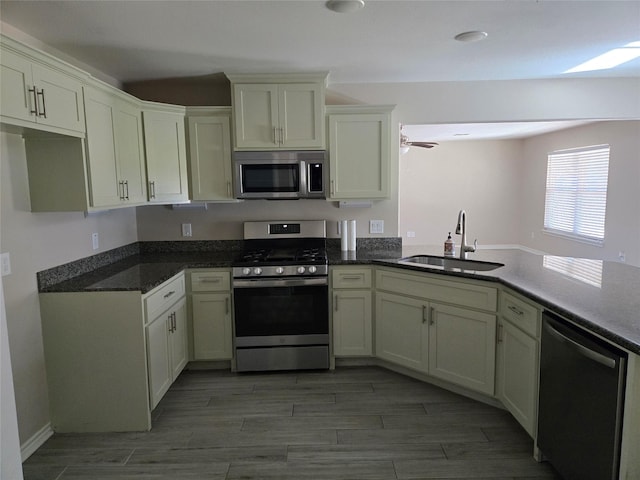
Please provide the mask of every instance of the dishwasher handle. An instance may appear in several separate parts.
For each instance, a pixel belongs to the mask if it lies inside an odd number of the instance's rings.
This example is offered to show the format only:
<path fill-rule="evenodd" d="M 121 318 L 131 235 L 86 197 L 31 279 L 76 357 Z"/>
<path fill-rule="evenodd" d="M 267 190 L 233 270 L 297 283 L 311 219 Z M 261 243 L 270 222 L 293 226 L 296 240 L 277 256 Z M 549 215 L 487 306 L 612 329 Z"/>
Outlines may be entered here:
<path fill-rule="evenodd" d="M 544 322 L 544 327 L 552 336 L 566 344 L 580 354 L 588 358 L 609 368 L 616 368 L 616 360 L 606 356 L 598 352 L 594 351 L 570 338 L 567 337 L 557 330 L 547 322 Z"/>

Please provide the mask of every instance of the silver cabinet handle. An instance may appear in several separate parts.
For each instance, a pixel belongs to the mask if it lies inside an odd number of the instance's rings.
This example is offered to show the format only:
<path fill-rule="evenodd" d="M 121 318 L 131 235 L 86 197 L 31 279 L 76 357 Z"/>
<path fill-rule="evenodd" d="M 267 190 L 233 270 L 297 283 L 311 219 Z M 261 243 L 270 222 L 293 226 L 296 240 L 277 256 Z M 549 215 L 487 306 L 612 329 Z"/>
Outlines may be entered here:
<path fill-rule="evenodd" d="M 123 195 L 125 200 L 129 200 L 129 195 L 128 180 L 125 180 L 123 183 L 126 190 L 126 192 L 125 194 L 123 190 L 123 194 L 125 195 Z"/>
<path fill-rule="evenodd" d="M 335 193 L 335 184 L 334 180 L 331 180 L 330 183 L 330 189 L 331 195 L 334 195 Z"/>
<path fill-rule="evenodd" d="M 173 321 L 172 317 L 173 313 L 169 314 L 167 318 L 168 318 L 169 328 L 169 333 L 173 333 Z"/>
<path fill-rule="evenodd" d="M 230 302 L 229 297 L 226 297 L 225 300 L 225 311 L 227 315 L 230 313 Z"/>
<path fill-rule="evenodd" d="M 277 131 L 277 127 L 273 127 L 273 142 L 274 144 L 278 144 Z"/>
<path fill-rule="evenodd" d="M 335 294 L 334 299 L 334 311 L 338 311 L 338 294 Z"/>
<path fill-rule="evenodd" d="M 501 343 L 503 340 L 503 325 L 501 322 L 498 326 L 497 333 L 497 343 Z"/>
<path fill-rule="evenodd" d="M 429 308 L 425 305 L 423 305 L 422 308 L 422 323 L 424 324 L 428 319 L 427 308 Z"/>
<path fill-rule="evenodd" d="M 282 146 L 285 142 L 284 128 L 282 127 L 278 130 L 280 130 L 280 143 Z"/>
<path fill-rule="evenodd" d="M 32 88 L 28 88 L 28 92 L 33 94 L 33 107 L 34 108 L 30 109 L 30 114 L 34 114 L 34 115 L 38 116 L 38 108 L 37 95 L 35 86 Z"/>
<path fill-rule="evenodd" d="M 434 325 L 435 324 L 434 313 L 434 307 L 430 307 L 429 312 L 429 319 L 430 319 L 429 323 L 430 325 Z"/>
<path fill-rule="evenodd" d="M 227 196 L 230 197 L 231 197 L 231 182 L 227 181 L 226 183 L 227 187 Z"/>
<path fill-rule="evenodd" d="M 151 199 L 155 199 L 156 195 L 155 190 L 155 181 L 149 181 L 149 198 Z"/>
<path fill-rule="evenodd" d="M 121 181 L 118 182 L 119 198 L 120 200 L 124 200 L 124 189 L 123 182 Z"/>
<path fill-rule="evenodd" d="M 168 298 L 175 293 L 175 291 L 171 291 L 169 292 L 163 296 L 164 299 Z"/>
<path fill-rule="evenodd" d="M 38 116 L 45 118 L 47 118 L 46 112 L 46 108 L 45 99 L 44 89 L 41 89 L 40 92 L 36 92 L 38 97 L 39 95 L 42 99 L 42 111 L 38 113 Z"/>
<path fill-rule="evenodd" d="M 521 316 L 525 313 L 523 311 L 512 305 L 509 305 L 507 308 L 516 315 Z"/>

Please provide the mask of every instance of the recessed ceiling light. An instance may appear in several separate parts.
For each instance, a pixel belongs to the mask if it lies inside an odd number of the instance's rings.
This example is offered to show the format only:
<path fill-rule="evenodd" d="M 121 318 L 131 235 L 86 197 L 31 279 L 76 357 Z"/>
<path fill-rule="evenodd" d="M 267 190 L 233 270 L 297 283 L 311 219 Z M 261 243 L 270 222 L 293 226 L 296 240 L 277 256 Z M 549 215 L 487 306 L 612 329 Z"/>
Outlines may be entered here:
<path fill-rule="evenodd" d="M 613 49 L 588 61 L 567 70 L 562 73 L 571 73 L 591 71 L 609 69 L 634 59 L 640 57 L 640 41 L 636 41 L 627 44 L 622 47 Z"/>
<path fill-rule="evenodd" d="M 326 2 L 326 7 L 331 10 L 338 13 L 352 13 L 359 10 L 363 8 L 365 4 L 363 0 L 330 0 Z"/>
<path fill-rule="evenodd" d="M 454 37 L 455 40 L 462 42 L 476 42 L 484 39 L 489 35 L 485 32 L 481 31 L 468 31 L 459 34 Z"/>

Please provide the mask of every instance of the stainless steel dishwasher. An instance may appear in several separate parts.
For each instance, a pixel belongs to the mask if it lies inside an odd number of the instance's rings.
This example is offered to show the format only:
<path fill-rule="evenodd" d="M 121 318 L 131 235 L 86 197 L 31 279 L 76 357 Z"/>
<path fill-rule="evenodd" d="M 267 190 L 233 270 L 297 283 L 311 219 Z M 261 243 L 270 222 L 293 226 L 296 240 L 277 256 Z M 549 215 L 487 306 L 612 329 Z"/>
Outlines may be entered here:
<path fill-rule="evenodd" d="M 544 312 L 541 345 L 541 356 L 537 444 L 543 455 L 566 480 L 618 480 L 622 418 L 626 369 L 626 353 L 589 333 L 548 312 Z"/>

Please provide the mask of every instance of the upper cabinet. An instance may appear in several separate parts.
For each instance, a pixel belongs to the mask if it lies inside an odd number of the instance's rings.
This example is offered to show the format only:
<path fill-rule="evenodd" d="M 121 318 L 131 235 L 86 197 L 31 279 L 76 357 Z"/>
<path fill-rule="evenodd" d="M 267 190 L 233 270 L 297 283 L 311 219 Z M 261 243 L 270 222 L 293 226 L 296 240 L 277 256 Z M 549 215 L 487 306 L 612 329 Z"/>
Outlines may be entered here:
<path fill-rule="evenodd" d="M 95 208 L 125 206 L 146 203 L 146 180 L 142 115 L 139 101 L 117 94 L 115 89 L 89 86 L 85 88 L 85 110 L 87 126 L 87 167 L 89 179 L 91 206 Z"/>
<path fill-rule="evenodd" d="M 232 85 L 232 95 L 234 123 L 234 150 L 325 149 L 324 115 L 325 90 L 327 74 L 292 75 L 228 75 Z"/>
<path fill-rule="evenodd" d="M 23 127 L 76 136 L 84 136 L 85 126 L 82 85 L 83 75 L 72 67 L 57 61 L 39 52 L 32 51 L 3 36 L 0 46 L 1 120 L 5 123 Z"/>
<path fill-rule="evenodd" d="M 150 102 L 143 102 L 143 118 L 146 155 L 148 188 L 149 203 L 177 203 L 189 201 L 188 190 L 185 127 L 185 108 Z"/>
<path fill-rule="evenodd" d="M 327 120 L 329 132 L 330 190 L 329 195 L 330 200 L 380 199 L 389 198 L 391 142 L 391 113 L 394 107 L 388 106 L 327 106 Z"/>
<path fill-rule="evenodd" d="M 190 196 L 191 200 L 200 201 L 233 201 L 231 150 L 231 130 L 230 125 L 231 109 L 226 107 L 196 107 L 187 109 L 188 156 Z"/>

